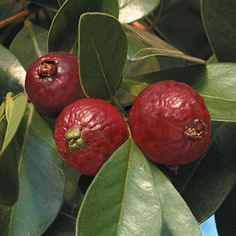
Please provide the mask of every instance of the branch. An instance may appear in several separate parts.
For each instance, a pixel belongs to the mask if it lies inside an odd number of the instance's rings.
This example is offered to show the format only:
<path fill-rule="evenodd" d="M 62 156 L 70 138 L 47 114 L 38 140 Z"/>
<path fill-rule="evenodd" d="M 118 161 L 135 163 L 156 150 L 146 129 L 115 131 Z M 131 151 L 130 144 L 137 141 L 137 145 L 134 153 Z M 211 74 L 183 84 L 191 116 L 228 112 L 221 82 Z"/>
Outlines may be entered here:
<path fill-rule="evenodd" d="M 0 29 L 12 23 L 13 22 L 22 18 L 24 18 L 32 14 L 33 10 L 34 9 L 25 9 L 21 11 L 12 16 L 9 17 L 1 21 L 0 22 Z"/>

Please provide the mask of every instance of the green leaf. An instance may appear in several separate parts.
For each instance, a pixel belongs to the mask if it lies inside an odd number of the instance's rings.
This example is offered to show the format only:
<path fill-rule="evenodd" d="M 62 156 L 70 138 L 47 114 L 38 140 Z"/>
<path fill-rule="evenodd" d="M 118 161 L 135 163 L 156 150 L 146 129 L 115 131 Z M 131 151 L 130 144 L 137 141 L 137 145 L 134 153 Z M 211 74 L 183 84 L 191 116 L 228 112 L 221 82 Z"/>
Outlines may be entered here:
<path fill-rule="evenodd" d="M 24 26 L 21 30 L 16 36 L 12 42 L 10 46 L 10 50 L 19 60 L 23 66 L 26 70 L 33 61 L 39 57 L 40 57 L 47 53 L 47 47 L 46 43 L 48 31 L 41 27 L 34 24 L 28 20 L 26 20 Z"/>
<path fill-rule="evenodd" d="M 45 0 L 29 0 L 39 6 L 43 7 L 53 12 L 57 12 L 57 11 L 59 7 L 57 0 L 49 0 L 51 1 Z"/>
<path fill-rule="evenodd" d="M 199 228 L 190 210 L 185 203 L 166 176 L 154 165 L 147 160 L 132 141 L 128 140 L 117 150 L 101 169 L 90 186 L 80 209 L 77 220 L 76 234 L 89 236 L 95 235 L 99 236 L 110 235 L 164 235 L 173 235 L 177 236 L 190 235 L 201 235 Z"/>
<path fill-rule="evenodd" d="M 158 61 L 157 57 L 147 57 L 147 58 L 140 60 L 132 61 L 128 61 L 124 72 L 124 78 L 127 77 L 131 77 L 141 75 L 158 71 L 160 71 L 159 59 Z"/>
<path fill-rule="evenodd" d="M 192 62 L 200 64 L 204 64 L 206 62 L 205 61 L 185 54 L 159 38 L 158 36 L 149 33 L 131 26 L 127 25 L 126 24 L 124 28 L 127 35 L 128 43 L 128 60 L 133 61 L 142 59 L 153 56 L 162 56 L 166 57 L 177 58 L 190 62 Z"/>
<path fill-rule="evenodd" d="M 236 95 L 235 91 L 236 83 L 235 77 L 236 71 L 236 63 L 211 63 L 205 66 L 199 65 L 191 66 L 183 68 L 177 68 L 144 75 L 131 78 L 124 80 L 122 87 L 130 91 L 134 95 L 136 95 L 149 84 L 155 82 L 163 80 L 175 80 L 187 83 L 200 93 L 200 94 L 204 99 L 207 105 L 209 111 L 211 115 L 211 119 L 217 121 L 232 122 L 236 122 Z"/>
<path fill-rule="evenodd" d="M 236 215 L 236 207 L 235 203 L 236 195 L 236 187 L 235 185 L 233 189 L 231 192 L 224 202 L 223 203 L 218 210 L 215 215 L 217 230 L 220 236 L 232 236 L 236 235 L 236 227 L 235 223 Z"/>
<path fill-rule="evenodd" d="M 0 95 L 0 102 L 2 102 L 4 97 L 8 91 L 10 91 L 16 93 L 23 91 L 23 88 L 25 76 L 25 71 L 24 69 L 14 55 L 9 52 L 5 47 L 0 44 Z"/>
<path fill-rule="evenodd" d="M 126 61 L 127 49 L 127 45 L 126 36 L 120 23 L 113 17 L 109 15 L 100 13 L 86 13 L 81 16 L 79 26 L 79 43 L 80 49 L 79 53 L 81 81 L 85 91 L 88 96 L 102 98 L 107 100 L 112 99 L 120 84 L 123 69 Z"/>
<path fill-rule="evenodd" d="M 155 10 L 159 5 L 160 4 L 160 0 L 119 0 L 120 10 L 119 20 L 123 23 L 129 23 L 133 21 L 137 20 L 147 15 L 151 12 Z"/>
<path fill-rule="evenodd" d="M 235 28 L 236 16 L 235 12 L 236 6 L 236 0 L 221 1 L 223 0 L 208 0 L 206 1 L 201 1 L 202 12 L 202 16 L 206 31 L 213 50 L 216 56 L 219 61 L 229 62 L 236 61 L 236 46 L 235 48 L 236 36 Z"/>
<path fill-rule="evenodd" d="M 19 159 L 16 157 L 17 143 L 13 140 L 19 127 L 25 112 L 26 107 L 28 98 L 24 94 L 20 94 L 14 97 L 8 92 L 6 99 L 5 113 L 6 115 L 2 117 L 1 122 L 1 135 L 2 135 L 1 139 L 0 160 L 0 189 L 4 189 L 4 191 L 0 191 L 0 205 L 12 205 L 17 200 L 19 188 L 18 177 L 18 172 L 17 168 Z"/>
<path fill-rule="evenodd" d="M 78 32 L 78 25 L 79 19 L 82 14 L 86 12 L 102 12 L 107 13 L 116 17 L 118 17 L 118 12 L 119 8 L 117 0 L 95 0 L 97 1 L 89 0 L 66 0 L 60 8 L 54 18 L 49 31 L 48 40 L 48 51 L 65 51 L 72 52 L 77 54 Z"/>
<path fill-rule="evenodd" d="M 19 171 L 19 195 L 16 203 L 11 207 L 0 207 L 0 232 L 4 235 L 20 236 L 31 235 L 42 235 L 54 220 L 59 212 L 63 199 L 63 195 L 65 184 L 64 176 L 61 165 L 60 158 L 55 145 L 52 134 L 50 129 L 40 116 L 36 112 L 31 103 L 29 104 L 27 110 L 16 135 L 13 142 L 16 143 L 15 149 L 10 148 L 12 157 L 8 156 L 6 157 L 19 160 L 18 173 Z"/>
<path fill-rule="evenodd" d="M 218 61 L 215 55 L 214 54 L 208 58 L 207 63 L 217 63 Z"/>
<path fill-rule="evenodd" d="M 13 103 L 14 105 L 13 100 L 13 98 L 14 94 L 10 92 L 9 91 L 6 95 L 5 101 L 4 103 L 6 104 L 4 112 L 6 115 L 7 122 L 9 122 L 12 108 L 13 108 Z"/>

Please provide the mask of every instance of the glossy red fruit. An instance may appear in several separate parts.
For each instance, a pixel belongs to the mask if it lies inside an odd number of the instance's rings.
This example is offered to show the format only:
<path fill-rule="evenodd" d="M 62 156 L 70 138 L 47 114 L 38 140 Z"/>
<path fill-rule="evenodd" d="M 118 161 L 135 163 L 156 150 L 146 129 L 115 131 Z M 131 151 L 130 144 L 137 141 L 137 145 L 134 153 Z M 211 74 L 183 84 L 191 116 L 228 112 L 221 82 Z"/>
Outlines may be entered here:
<path fill-rule="evenodd" d="M 81 86 L 79 76 L 79 70 L 78 61 L 76 57 L 66 52 L 53 52 L 45 55 L 35 60 L 29 67 L 26 74 L 25 89 L 30 99 L 34 105 L 38 112 L 45 116 L 56 117 L 59 113 L 65 106 L 78 99 L 86 97 L 84 93 Z"/>
<path fill-rule="evenodd" d="M 128 134 L 126 122 L 120 113 L 109 103 L 100 99 L 92 98 L 84 98 L 86 99 L 81 99 L 69 105 L 61 112 L 57 118 L 55 126 L 54 135 L 56 144 L 60 153 L 69 165 L 84 175 L 95 175 L 102 165 L 110 156 L 126 139 Z"/>
<path fill-rule="evenodd" d="M 162 81 L 151 85 L 142 91 L 136 98 L 131 109 L 129 116 L 129 123 L 132 135 L 135 142 L 149 159 L 158 164 L 173 166 L 185 164 L 197 159 L 205 152 L 209 144 L 211 129 L 210 116 L 202 97 L 189 86 L 184 83 L 173 81 Z"/>

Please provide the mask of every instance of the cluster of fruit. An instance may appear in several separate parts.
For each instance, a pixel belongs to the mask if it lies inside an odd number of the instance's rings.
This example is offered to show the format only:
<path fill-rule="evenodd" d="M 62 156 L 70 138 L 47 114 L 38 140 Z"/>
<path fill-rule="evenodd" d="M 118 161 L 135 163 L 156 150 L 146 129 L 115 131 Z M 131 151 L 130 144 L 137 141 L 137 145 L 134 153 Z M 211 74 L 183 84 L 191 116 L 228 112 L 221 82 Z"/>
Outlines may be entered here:
<path fill-rule="evenodd" d="M 176 166 L 188 163 L 200 157 L 206 150 L 209 144 L 211 129 L 209 112 L 201 96 L 185 83 L 167 80 L 155 83 L 143 90 L 136 98 L 128 114 L 128 125 L 123 115 L 118 112 L 115 107 L 108 102 L 98 98 L 87 98 L 85 91 L 83 91 L 79 77 L 79 64 L 77 58 L 69 53 L 62 52 L 48 53 L 32 63 L 27 72 L 25 84 L 25 89 L 31 101 L 38 112 L 45 116 L 56 118 L 54 134 L 56 145 L 61 155 L 69 165 L 84 175 L 95 175 L 102 165 L 111 155 L 128 137 L 128 127 L 130 128 L 131 134 L 134 141 L 149 159 L 158 164 L 170 166 Z"/>

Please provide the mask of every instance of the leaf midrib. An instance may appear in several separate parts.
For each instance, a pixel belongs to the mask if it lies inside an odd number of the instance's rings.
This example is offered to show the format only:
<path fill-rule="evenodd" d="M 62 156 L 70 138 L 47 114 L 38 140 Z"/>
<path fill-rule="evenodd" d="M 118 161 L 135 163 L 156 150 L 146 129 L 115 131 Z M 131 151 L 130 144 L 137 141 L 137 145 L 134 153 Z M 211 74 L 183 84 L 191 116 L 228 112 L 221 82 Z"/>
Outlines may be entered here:
<path fill-rule="evenodd" d="M 131 158 L 132 142 L 133 141 L 129 140 L 130 145 L 129 143 L 130 149 L 129 147 L 128 161 L 126 174 L 125 179 L 124 188 L 122 196 L 122 201 L 120 205 L 120 212 L 118 221 L 116 230 L 116 234 L 114 235 L 119 235 L 118 233 L 120 230 L 121 221 L 123 216 L 125 197 L 124 198 L 126 191 L 127 193 L 127 189 L 128 181 L 129 171 L 128 171 L 130 168 Z"/>
<path fill-rule="evenodd" d="M 148 47 L 150 48 L 145 48 L 141 49 L 134 54 L 133 59 L 134 60 L 138 60 L 134 57 L 140 58 L 140 59 L 148 57 L 154 55 L 158 54 L 162 56 L 167 56 L 171 57 L 171 56 L 184 59 L 191 61 L 196 62 L 200 64 L 205 64 L 205 61 L 201 59 L 190 56 L 183 53 L 179 51 L 175 50 L 162 49 L 158 48 Z M 152 51 L 150 50 L 156 51 L 149 55 L 143 56 L 138 56 L 143 52 L 148 51 Z"/>
<path fill-rule="evenodd" d="M 204 97 L 217 100 L 224 101 L 233 102 L 234 103 L 235 102 L 236 104 L 236 100 L 234 100 L 226 98 L 218 97 L 210 95 L 208 95 L 200 93 L 201 96 Z"/>

